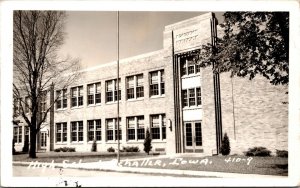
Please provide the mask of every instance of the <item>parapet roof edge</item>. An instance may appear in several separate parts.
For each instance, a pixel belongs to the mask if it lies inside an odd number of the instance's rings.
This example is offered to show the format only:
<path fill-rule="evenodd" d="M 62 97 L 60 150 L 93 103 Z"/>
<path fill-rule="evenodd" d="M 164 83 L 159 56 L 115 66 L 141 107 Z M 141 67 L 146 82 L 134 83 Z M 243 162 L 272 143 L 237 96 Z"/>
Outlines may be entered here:
<path fill-rule="evenodd" d="M 165 26 L 165 31 L 169 31 L 172 30 L 177 27 L 181 25 L 192 21 L 197 20 L 201 21 L 205 19 L 211 18 L 214 14 L 213 12 L 208 12 L 210 13 L 207 13 L 194 17 L 184 20 L 183 20 L 179 22 L 175 23 Z"/>
<path fill-rule="evenodd" d="M 130 61 L 144 58 L 157 54 L 161 53 L 163 50 L 164 49 L 159 49 L 161 50 L 158 50 L 146 53 L 140 54 L 138 55 L 125 58 L 119 60 L 119 63 L 122 64 L 129 63 Z M 118 61 L 114 61 L 110 62 L 103 64 L 91 67 L 86 68 L 78 72 L 85 72 L 99 69 L 100 68 L 111 66 L 116 64 L 117 62 Z"/>

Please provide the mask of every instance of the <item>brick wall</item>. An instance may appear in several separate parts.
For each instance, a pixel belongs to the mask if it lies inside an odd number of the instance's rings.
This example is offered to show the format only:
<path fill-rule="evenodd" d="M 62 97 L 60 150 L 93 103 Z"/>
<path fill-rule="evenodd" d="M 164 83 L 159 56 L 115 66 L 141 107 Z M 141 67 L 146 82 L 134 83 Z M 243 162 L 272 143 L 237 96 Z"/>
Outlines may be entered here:
<path fill-rule="evenodd" d="M 284 93 L 289 89 L 285 86 L 275 86 L 270 84 L 269 81 L 261 76 L 257 76 L 251 81 L 247 78 L 237 78 L 239 77 L 230 78 L 229 73 L 223 73 L 220 78 L 222 105 L 223 131 L 223 135 L 226 131 L 231 141 L 232 153 L 241 153 L 247 150 L 248 148 L 256 146 L 263 146 L 271 150 L 275 154 L 276 149 L 288 149 L 288 105 L 282 103 L 288 101 L 288 95 Z"/>
<path fill-rule="evenodd" d="M 222 106 L 222 127 L 223 135 L 226 131 L 230 139 L 232 154 L 241 154 L 249 148 L 257 146 L 263 146 L 271 150 L 274 155 L 277 149 L 284 150 L 288 150 L 288 105 L 283 103 L 288 101 L 288 95 L 284 93 L 288 90 L 287 86 L 275 86 L 270 84 L 268 80 L 260 76 L 256 77 L 251 81 L 246 78 L 240 78 L 238 77 L 230 78 L 229 73 L 222 73 L 220 76 L 221 98 Z M 205 68 L 202 72 L 202 86 L 203 110 L 203 137 L 204 153 L 210 153 L 206 150 L 216 149 L 215 124 L 214 104 L 213 91 L 213 77 L 211 72 L 211 68 Z"/>

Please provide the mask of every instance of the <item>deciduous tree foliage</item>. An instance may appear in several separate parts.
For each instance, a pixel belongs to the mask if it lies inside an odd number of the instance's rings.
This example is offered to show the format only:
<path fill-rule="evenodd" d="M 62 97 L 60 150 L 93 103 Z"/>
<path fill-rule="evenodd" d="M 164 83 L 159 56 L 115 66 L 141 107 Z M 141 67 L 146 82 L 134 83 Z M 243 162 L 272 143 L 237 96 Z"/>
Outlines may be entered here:
<path fill-rule="evenodd" d="M 224 15 L 224 23 L 220 24 L 221 30 L 217 39 L 217 47 L 213 48 L 211 44 L 203 45 L 199 57 L 202 67 L 212 66 L 215 61 L 214 70 L 220 72 L 231 72 L 231 76 L 247 77 L 251 80 L 257 75 L 261 75 L 268 79 L 272 84 L 276 85 L 280 84 L 287 85 L 289 81 L 289 12 L 226 12 Z"/>
<path fill-rule="evenodd" d="M 19 100 L 20 109 L 19 114 L 23 119 L 30 129 L 30 142 L 29 157 L 34 158 L 36 157 L 36 137 L 49 111 L 56 101 L 57 97 L 50 104 L 48 99 L 46 105 L 41 105 L 41 102 L 49 93 L 50 88 L 54 85 L 62 89 L 66 88 L 70 84 L 78 77 L 77 73 L 80 66 L 79 60 L 69 58 L 69 57 L 63 59 L 59 57 L 58 52 L 59 48 L 63 43 L 65 35 L 64 31 L 64 27 L 66 15 L 65 12 L 55 11 L 14 11 L 13 20 L 13 61 L 14 71 L 13 89 L 14 99 Z M 44 110 L 44 114 L 40 112 Z"/>

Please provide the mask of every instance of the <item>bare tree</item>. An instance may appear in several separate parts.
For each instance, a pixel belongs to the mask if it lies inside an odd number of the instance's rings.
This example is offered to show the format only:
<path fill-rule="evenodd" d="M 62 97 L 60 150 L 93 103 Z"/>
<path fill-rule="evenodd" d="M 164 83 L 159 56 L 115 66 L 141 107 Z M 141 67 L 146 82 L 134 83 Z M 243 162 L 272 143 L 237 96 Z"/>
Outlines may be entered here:
<path fill-rule="evenodd" d="M 80 62 L 78 59 L 74 59 L 67 57 L 62 60 L 59 56 L 58 53 L 59 48 L 63 43 L 65 35 L 64 30 L 65 21 L 66 17 L 66 13 L 61 11 L 14 11 L 13 24 L 13 60 L 14 70 L 13 90 L 14 98 L 18 99 L 20 107 L 19 111 L 20 115 L 27 124 L 30 130 L 30 143 L 29 158 L 36 158 L 36 137 L 51 108 L 52 108 L 59 96 L 50 102 L 47 101 L 47 106 L 41 104 L 47 94 L 54 85 L 61 89 L 66 89 L 79 75 L 78 71 L 80 67 Z M 44 113 L 40 113 L 42 109 Z"/>

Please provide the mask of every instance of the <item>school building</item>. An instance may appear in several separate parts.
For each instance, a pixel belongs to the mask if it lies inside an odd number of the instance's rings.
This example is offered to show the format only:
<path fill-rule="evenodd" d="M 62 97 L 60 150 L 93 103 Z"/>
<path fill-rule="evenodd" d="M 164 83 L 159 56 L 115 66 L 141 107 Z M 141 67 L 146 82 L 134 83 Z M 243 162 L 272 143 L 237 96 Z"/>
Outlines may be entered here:
<path fill-rule="evenodd" d="M 231 146 L 231 154 L 241 154 L 249 148 L 256 146 L 264 146 L 274 153 L 276 149 L 283 150 L 288 150 L 288 103 L 287 86 L 272 86 L 267 79 L 257 76 L 252 80 L 236 77 L 231 78 L 229 73 L 218 74 L 213 72 L 211 67 L 204 68 L 200 67 L 196 60 L 201 45 L 210 42 L 214 43 L 218 28 L 216 19 L 213 13 L 209 13 L 166 26 L 163 35 L 163 49 L 156 51 L 120 60 L 119 67 L 119 87 L 117 87 L 117 61 L 83 70 L 80 78 L 71 86 L 64 90 L 56 86 L 47 93 L 47 98 L 44 102 L 46 106 L 59 95 L 59 99 L 50 111 L 37 139 L 38 150 L 50 151 L 62 147 L 73 147 L 80 152 L 91 151 L 93 140 L 96 140 L 98 151 L 106 151 L 110 147 L 117 148 L 117 125 L 119 120 L 119 132 L 120 146 L 138 146 L 142 153 L 146 129 L 149 128 L 152 139 L 152 151 L 170 154 L 179 153 L 203 153 L 209 155 L 218 154 L 223 136 L 227 133 Z M 26 123 L 21 121 L 18 126 L 14 127 L 15 148 L 21 151 L 24 144 L 25 137 L 29 135 Z M 117 111 L 117 103 L 119 99 L 119 119 Z M 118 89 L 120 96 L 116 97 Z"/>

